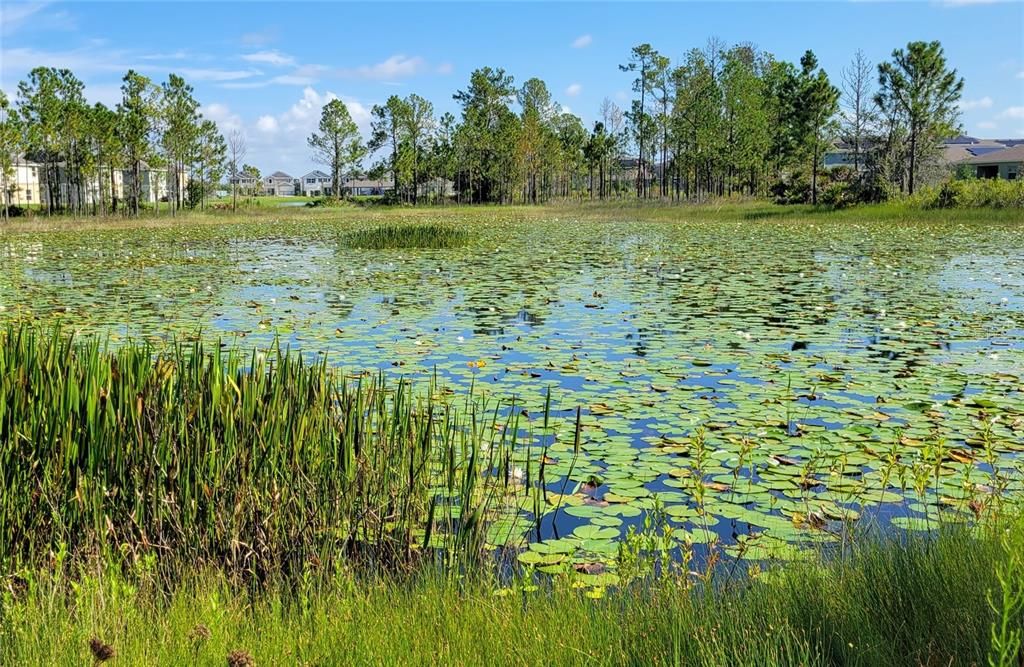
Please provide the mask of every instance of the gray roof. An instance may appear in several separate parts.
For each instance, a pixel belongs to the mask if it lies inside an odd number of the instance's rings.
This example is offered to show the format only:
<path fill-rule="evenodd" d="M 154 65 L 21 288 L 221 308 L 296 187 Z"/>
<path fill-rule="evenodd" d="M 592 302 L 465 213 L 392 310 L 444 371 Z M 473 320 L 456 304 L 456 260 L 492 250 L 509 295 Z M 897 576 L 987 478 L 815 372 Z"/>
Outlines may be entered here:
<path fill-rule="evenodd" d="M 976 164 L 1019 163 L 1024 162 L 1024 144 L 1001 150 L 991 152 L 964 160 L 963 163 L 968 164 Z"/>
<path fill-rule="evenodd" d="M 281 171 L 276 171 L 269 176 L 269 178 L 278 179 L 283 179 L 294 180 L 293 177 L 286 173 Z"/>
<path fill-rule="evenodd" d="M 314 170 L 301 177 L 304 178 L 312 177 L 323 178 L 330 178 L 330 176 L 320 170 Z"/>

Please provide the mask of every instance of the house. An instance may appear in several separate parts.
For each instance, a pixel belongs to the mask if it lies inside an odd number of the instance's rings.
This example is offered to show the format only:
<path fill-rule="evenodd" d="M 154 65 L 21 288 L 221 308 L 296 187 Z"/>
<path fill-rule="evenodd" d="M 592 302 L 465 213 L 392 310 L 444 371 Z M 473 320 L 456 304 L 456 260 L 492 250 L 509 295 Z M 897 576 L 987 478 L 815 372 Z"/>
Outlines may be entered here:
<path fill-rule="evenodd" d="M 296 187 L 297 183 L 295 178 L 281 171 L 277 171 L 265 178 L 263 187 L 265 194 L 272 196 L 294 196 L 296 193 Z"/>
<path fill-rule="evenodd" d="M 1011 147 L 998 150 L 989 151 L 966 159 L 960 162 L 970 173 L 979 178 L 1014 180 L 1020 178 L 1024 167 L 1024 144 L 1018 144 Z"/>
<path fill-rule="evenodd" d="M 394 191 L 394 182 L 390 179 L 374 179 L 353 177 L 349 177 L 344 182 L 342 189 L 344 193 L 354 196 L 369 196 L 382 195 L 388 192 Z"/>
<path fill-rule="evenodd" d="M 12 206 L 25 206 L 39 204 L 41 200 L 41 182 L 40 173 L 42 169 L 42 165 L 21 157 L 15 160 L 12 169 L 4 183 L 5 189 L 3 202 Z"/>
<path fill-rule="evenodd" d="M 322 196 L 330 193 L 331 189 L 331 177 L 327 174 L 319 170 L 314 170 L 304 175 L 300 180 L 301 193 L 305 196 Z"/>
<path fill-rule="evenodd" d="M 242 172 L 238 172 L 227 181 L 232 185 L 237 185 L 239 190 L 244 193 L 254 193 L 258 191 L 260 186 L 260 180 L 248 173 Z"/>

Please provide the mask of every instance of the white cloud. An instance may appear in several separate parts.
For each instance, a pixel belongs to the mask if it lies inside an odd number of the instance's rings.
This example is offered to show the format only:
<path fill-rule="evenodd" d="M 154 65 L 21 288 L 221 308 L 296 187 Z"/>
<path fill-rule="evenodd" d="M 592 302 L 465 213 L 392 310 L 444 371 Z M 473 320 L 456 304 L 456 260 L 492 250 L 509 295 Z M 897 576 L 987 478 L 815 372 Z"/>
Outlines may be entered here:
<path fill-rule="evenodd" d="M 262 74 L 262 72 L 254 69 L 244 70 L 233 70 L 193 68 L 182 68 L 177 70 L 186 80 L 222 82 L 249 78 Z M 146 69 L 159 69 L 155 67 L 150 68 L 148 65 Z"/>
<path fill-rule="evenodd" d="M 265 133 L 276 133 L 279 127 L 277 119 L 269 115 L 264 115 L 259 117 L 256 124 L 257 129 Z"/>
<path fill-rule="evenodd" d="M 591 34 L 585 34 L 576 38 L 572 43 L 572 48 L 584 48 L 588 46 L 593 42 Z"/>
<path fill-rule="evenodd" d="M 449 62 L 445 62 L 438 65 L 436 70 L 438 74 L 447 75 L 452 73 L 454 69 L 453 65 Z"/>
<path fill-rule="evenodd" d="M 294 64 L 295 60 L 293 56 L 283 54 L 276 50 L 266 50 L 243 55 L 240 58 L 249 62 L 263 63 L 275 66 L 285 66 Z"/>
<path fill-rule="evenodd" d="M 577 83 L 572 83 L 566 88 L 565 93 L 567 96 L 572 97 L 578 96 L 582 91 L 583 88 L 581 84 Z"/>
<path fill-rule="evenodd" d="M 226 134 L 235 130 L 240 130 L 244 127 L 241 119 L 237 114 L 233 113 L 227 105 L 220 103 L 213 103 L 201 107 L 200 112 L 203 116 L 215 122 L 218 126 L 222 133 Z"/>
<path fill-rule="evenodd" d="M 1024 79 L 1024 70 L 1022 70 L 1017 73 L 1017 78 L 1022 79 Z"/>
<path fill-rule="evenodd" d="M 991 97 L 986 96 L 976 100 L 961 100 L 958 104 L 959 110 L 966 111 L 978 109 L 990 109 L 993 105 L 993 101 Z"/>
<path fill-rule="evenodd" d="M 1010 107 L 1005 110 L 999 114 L 999 118 L 1003 118 L 1024 119 L 1024 106 L 1016 106 L 1014 107 Z"/>
<path fill-rule="evenodd" d="M 379 63 L 372 65 L 365 65 L 355 68 L 343 68 L 337 71 L 339 75 L 345 77 L 378 80 L 391 80 L 410 77 L 425 71 L 428 63 L 420 56 L 408 57 L 402 54 L 396 54 Z"/>
<path fill-rule="evenodd" d="M 996 129 L 997 125 L 995 122 L 989 121 L 984 121 L 976 123 L 979 129 L 988 130 Z"/>

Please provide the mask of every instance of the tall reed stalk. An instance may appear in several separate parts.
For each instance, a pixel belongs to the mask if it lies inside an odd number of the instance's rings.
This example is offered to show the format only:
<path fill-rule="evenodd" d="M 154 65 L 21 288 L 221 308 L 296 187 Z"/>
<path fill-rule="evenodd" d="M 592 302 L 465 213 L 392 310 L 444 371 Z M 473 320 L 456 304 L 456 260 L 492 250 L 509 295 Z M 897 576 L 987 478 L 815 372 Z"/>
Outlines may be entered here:
<path fill-rule="evenodd" d="M 189 342 L 158 350 L 142 342 L 111 347 L 97 338 L 77 339 L 61 332 L 11 324 L 0 330 L 0 566 L 32 565 L 58 554 L 122 559 L 127 564 L 150 555 L 170 566 L 214 565 L 251 580 L 294 575 L 310 567 L 345 567 L 396 570 L 411 568 L 427 558 L 454 572 L 482 554 L 490 521 L 515 514 L 526 491 L 509 468 L 529 453 L 530 434 L 504 423 L 509 411 L 474 397 L 459 406 L 442 401 L 434 385 L 415 392 L 408 382 L 387 383 L 382 376 L 347 377 L 323 360 L 307 362 L 277 345 L 266 355 Z"/>

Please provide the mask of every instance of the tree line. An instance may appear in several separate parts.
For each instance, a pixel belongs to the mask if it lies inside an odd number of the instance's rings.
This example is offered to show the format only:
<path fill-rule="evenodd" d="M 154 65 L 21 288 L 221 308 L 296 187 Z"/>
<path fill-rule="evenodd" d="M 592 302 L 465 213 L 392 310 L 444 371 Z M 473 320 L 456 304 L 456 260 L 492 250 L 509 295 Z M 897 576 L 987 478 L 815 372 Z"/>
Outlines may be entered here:
<path fill-rule="evenodd" d="M 330 167 L 333 184 L 366 165 L 372 177 L 390 176 L 396 198 L 413 203 L 451 197 L 462 203 L 538 203 L 558 198 L 634 197 L 686 201 L 733 195 L 770 196 L 781 202 L 877 201 L 901 192 L 911 193 L 935 171 L 941 140 L 958 132 L 958 102 L 964 85 L 937 42 L 912 42 L 875 67 L 859 51 L 835 83 L 809 49 L 796 64 L 781 60 L 747 42 L 730 46 L 714 38 L 674 60 L 645 43 L 632 48 L 620 70 L 632 76 L 633 98 L 625 110 L 606 97 L 591 127 L 556 101 L 543 80 L 531 77 L 520 85 L 502 68 L 483 67 L 472 72 L 466 87 L 454 93 L 459 113 L 436 114 L 432 103 L 419 95 L 393 96 L 372 108 L 370 137 L 363 138 L 344 103 L 335 99 L 324 106 L 318 129 L 307 139 L 314 160 Z M 94 211 L 139 214 L 143 164 L 166 168 L 170 211 L 202 204 L 208 191 L 228 172 L 259 176 L 259 171 L 245 163 L 245 137 L 236 131 L 225 139 L 212 121 L 203 118 L 191 87 L 176 74 L 160 85 L 132 70 L 123 79 L 121 102 L 114 109 L 85 103 L 82 83 L 69 70 L 39 67 L 20 83 L 15 104 L 0 96 L 0 168 L 6 180 L 13 156 L 23 153 L 43 166 L 47 210 L 85 210 L 82 188 L 95 183 L 101 193 Z M 823 170 L 823 157 L 840 141 L 849 157 L 842 169 Z M 117 169 L 127 173 L 125 201 L 119 203 L 114 182 Z"/>
<path fill-rule="evenodd" d="M 113 109 L 101 103 L 90 105 L 85 100 L 83 83 L 67 68 L 37 67 L 19 84 L 15 105 L 0 91 L 0 172 L 6 194 L 15 161 L 21 156 L 40 165 L 40 184 L 46 191 L 41 201 L 47 212 L 62 212 L 139 215 L 147 168 L 165 170 L 166 199 L 172 214 L 185 207 L 202 205 L 209 190 L 221 181 L 227 162 L 227 143 L 213 121 L 202 117 L 191 86 L 180 76 L 172 74 L 160 85 L 135 71 L 127 71 L 121 83 L 122 100 Z M 90 189 L 95 196 L 85 196 Z"/>

